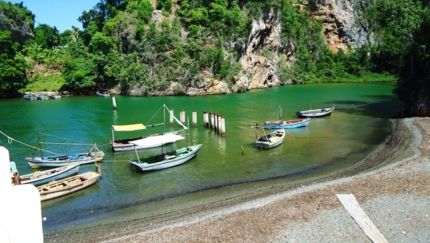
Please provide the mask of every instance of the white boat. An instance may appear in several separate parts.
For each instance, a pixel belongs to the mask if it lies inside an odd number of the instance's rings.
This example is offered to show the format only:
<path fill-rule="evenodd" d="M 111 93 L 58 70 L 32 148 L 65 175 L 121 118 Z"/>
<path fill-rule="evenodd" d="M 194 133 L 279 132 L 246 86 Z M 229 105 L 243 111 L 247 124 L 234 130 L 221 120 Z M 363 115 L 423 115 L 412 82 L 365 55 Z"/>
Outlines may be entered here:
<path fill-rule="evenodd" d="M 28 163 L 32 168 L 51 167 L 58 167 L 65 166 L 73 164 L 81 164 L 79 165 L 94 163 L 102 161 L 105 155 L 103 151 L 97 150 L 98 151 L 93 151 L 82 153 L 76 153 L 60 155 L 49 156 L 37 157 L 29 157 L 25 158 Z"/>
<path fill-rule="evenodd" d="M 184 163 L 196 157 L 198 152 L 202 146 L 202 144 L 198 144 L 196 145 L 190 146 L 178 149 L 171 152 L 163 153 L 157 155 L 144 158 L 140 159 L 139 156 L 137 161 L 130 161 L 134 168 L 139 171 L 148 171 L 164 169 L 179 165 Z"/>
<path fill-rule="evenodd" d="M 45 150 L 43 150 L 41 146 L 42 142 L 39 141 L 39 148 L 31 146 L 34 150 L 38 150 L 40 151 L 40 156 L 36 157 L 34 155 L 34 151 L 33 152 L 32 157 L 25 158 L 28 163 L 32 168 L 51 167 L 58 167 L 65 166 L 73 164 L 85 164 L 94 163 L 102 161 L 105 155 L 103 151 L 99 150 L 96 144 L 92 145 L 92 148 L 87 152 L 83 152 L 66 154 L 62 154 L 51 152 L 49 153 L 56 154 L 51 156 L 44 156 L 43 151 L 48 152 Z M 11 137 L 0 131 L 0 133 L 6 137 L 11 141 L 16 141 L 22 144 L 27 145 Z M 73 145 L 87 146 L 92 144 L 75 144 Z M 51 143 L 43 142 L 43 144 L 49 144 Z M 39 139 L 39 132 L 37 138 Z M 53 144 L 58 144 L 57 142 Z"/>
<path fill-rule="evenodd" d="M 297 111 L 296 114 L 299 117 L 317 117 L 330 116 L 334 109 L 333 107 L 325 107 L 327 108 L 315 109 L 301 111 Z"/>
<path fill-rule="evenodd" d="M 172 132 L 167 132 L 131 138 L 119 139 L 115 139 L 115 132 L 130 132 L 144 130 L 146 129 L 146 126 L 140 123 L 141 124 L 119 125 L 112 125 L 112 139 L 110 142 L 113 151 L 117 152 L 120 151 L 128 151 L 136 149 L 144 149 L 158 147 L 168 144 L 175 143 L 176 141 L 184 139 L 183 135 L 179 135 L 178 131 Z M 171 112 L 166 105 L 161 106 L 165 111 L 167 110 L 178 124 L 185 130 L 189 129 L 177 119 Z M 156 124 L 157 125 L 163 125 L 166 123 Z"/>
<path fill-rule="evenodd" d="M 35 96 L 37 100 L 47 100 L 48 98 L 46 95 L 42 94 L 36 94 Z"/>
<path fill-rule="evenodd" d="M 50 156 L 43 156 L 43 151 L 41 147 L 37 150 L 40 150 L 40 157 L 35 157 L 33 152 L 33 157 L 27 157 L 25 158 L 28 163 L 32 168 L 51 167 L 58 167 L 65 166 L 73 164 L 81 164 L 79 165 L 94 163 L 102 161 L 105 155 L 103 151 L 99 150 L 96 144 L 94 144 L 91 149 L 87 152 L 72 153 L 66 154 L 58 154 Z M 39 146 L 41 143 L 39 140 Z"/>
<path fill-rule="evenodd" d="M 52 99 L 60 99 L 61 97 L 61 95 L 57 94 L 51 94 L 49 97 Z"/>
<path fill-rule="evenodd" d="M 78 191 L 86 188 L 97 183 L 98 179 L 100 178 L 100 174 L 93 172 L 87 172 L 73 176 L 57 181 L 53 181 L 47 184 L 42 185 L 37 187 L 40 194 L 41 201 L 45 201 L 71 194 Z"/>
<path fill-rule="evenodd" d="M 24 98 L 28 100 L 36 100 L 37 99 L 36 96 L 35 96 L 31 94 L 24 94 Z"/>
<path fill-rule="evenodd" d="M 97 95 L 103 97 L 109 97 L 110 95 L 110 91 L 108 90 L 100 90 L 96 92 Z"/>
<path fill-rule="evenodd" d="M 283 143 L 286 134 L 284 129 L 283 128 L 272 132 L 272 133 L 268 134 L 267 135 L 264 129 L 262 129 L 262 132 L 264 134 L 257 138 L 256 142 L 255 143 L 256 147 L 262 149 L 269 149 L 278 146 Z"/>
<path fill-rule="evenodd" d="M 42 171 L 38 171 L 33 173 L 23 175 L 19 175 L 21 180 L 21 184 L 32 184 L 36 186 L 39 185 L 44 184 L 67 177 L 71 176 L 78 173 L 80 164 L 71 164 L 73 165 L 69 165 Z"/>

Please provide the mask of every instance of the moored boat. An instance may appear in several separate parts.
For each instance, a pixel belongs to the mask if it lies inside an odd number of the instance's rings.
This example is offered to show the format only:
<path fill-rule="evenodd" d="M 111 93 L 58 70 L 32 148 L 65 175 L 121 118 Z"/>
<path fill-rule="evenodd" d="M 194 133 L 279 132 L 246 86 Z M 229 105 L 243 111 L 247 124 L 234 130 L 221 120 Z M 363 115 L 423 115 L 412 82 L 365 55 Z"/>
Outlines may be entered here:
<path fill-rule="evenodd" d="M 279 128 L 289 129 L 303 127 L 308 126 L 308 125 L 310 122 L 311 118 L 307 117 L 308 118 L 298 119 L 287 120 L 281 121 L 282 120 L 274 121 L 265 121 L 263 125 L 263 128 L 268 129 L 281 129 Z"/>
<path fill-rule="evenodd" d="M 71 164 L 73 165 L 69 165 L 65 166 L 37 172 L 32 173 L 23 175 L 20 175 L 21 180 L 21 184 L 32 184 L 36 186 L 39 185 L 48 183 L 52 181 L 57 180 L 77 174 L 79 170 L 79 164 Z"/>
<path fill-rule="evenodd" d="M 178 134 L 180 131 L 166 132 L 158 133 L 145 136 L 142 136 L 131 138 L 115 139 L 115 134 L 118 132 L 132 132 L 136 131 L 145 130 L 146 126 L 141 123 L 137 124 L 121 125 L 112 125 L 112 138 L 110 142 L 112 150 L 115 152 L 122 151 L 128 151 L 136 149 L 144 149 L 158 147 L 168 144 L 174 143 L 185 138 L 184 136 Z M 169 113 L 172 117 L 184 130 L 189 129 L 173 115 L 166 105 L 163 105 L 160 109 L 162 108 Z M 151 126 L 161 125 L 165 125 L 165 120 L 163 123 L 157 124 Z"/>
<path fill-rule="evenodd" d="M 30 94 L 24 94 L 24 96 L 23 97 L 28 100 L 36 100 L 37 99 L 34 95 Z"/>
<path fill-rule="evenodd" d="M 29 157 L 25 158 L 28 163 L 32 168 L 51 167 L 56 167 L 65 166 L 73 164 L 80 164 L 80 165 L 93 163 L 102 161 L 105 155 L 103 151 L 98 150 L 98 151 L 89 152 L 81 153 L 76 153 L 60 155 L 37 157 Z"/>
<path fill-rule="evenodd" d="M 264 134 L 257 138 L 255 145 L 257 148 L 264 149 L 269 149 L 278 146 L 283 143 L 286 134 L 284 129 L 279 129 L 269 134 L 267 134 L 263 127 L 262 132 Z"/>
<path fill-rule="evenodd" d="M 57 94 L 51 94 L 49 97 L 52 99 L 60 99 L 61 97 L 61 95 Z"/>
<path fill-rule="evenodd" d="M 171 152 L 163 153 L 157 155 L 144 158 L 140 159 L 139 156 L 137 161 L 130 161 L 134 168 L 139 171 L 145 171 L 158 170 L 168 168 L 182 164 L 192 159 L 197 156 L 197 154 L 202 146 L 202 144 L 194 145 L 177 149 Z"/>
<path fill-rule="evenodd" d="M 37 100 L 47 100 L 48 98 L 46 95 L 42 94 L 36 94 L 35 96 Z"/>
<path fill-rule="evenodd" d="M 333 107 L 325 107 L 327 108 L 315 109 L 301 111 L 297 111 L 296 114 L 299 117 L 317 117 L 330 116 L 334 109 Z"/>
<path fill-rule="evenodd" d="M 37 187 L 40 194 L 41 201 L 45 201 L 60 197 L 71 194 L 75 192 L 79 191 L 95 184 L 96 184 L 101 175 L 97 173 L 89 171 L 84 173 L 73 176 L 57 181 L 53 181 L 47 184 L 42 185 Z"/>
<path fill-rule="evenodd" d="M 100 90 L 96 91 L 96 93 L 98 96 L 105 97 L 109 97 L 110 95 L 110 91 L 106 89 L 107 90 Z"/>
<path fill-rule="evenodd" d="M 307 126 L 310 122 L 310 118 L 297 119 L 285 120 L 282 119 L 282 108 L 280 105 L 277 112 L 277 120 L 267 121 L 265 121 L 262 127 L 266 129 L 282 129 L 280 128 L 289 129 Z"/>

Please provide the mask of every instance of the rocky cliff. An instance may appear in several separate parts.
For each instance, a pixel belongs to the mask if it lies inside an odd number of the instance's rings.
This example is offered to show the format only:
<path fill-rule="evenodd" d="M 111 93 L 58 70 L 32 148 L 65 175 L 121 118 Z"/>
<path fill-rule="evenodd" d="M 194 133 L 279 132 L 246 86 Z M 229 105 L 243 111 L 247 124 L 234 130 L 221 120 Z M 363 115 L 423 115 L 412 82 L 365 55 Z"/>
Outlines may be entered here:
<path fill-rule="evenodd" d="M 0 30 L 5 31 L 10 31 L 12 35 L 12 39 L 14 42 L 18 42 L 22 45 L 27 39 L 34 38 L 34 34 L 32 30 L 34 28 L 29 23 L 24 20 L 15 20 L 10 18 L 5 14 L 1 8 L 0 11 Z"/>
<path fill-rule="evenodd" d="M 267 13 L 263 14 L 258 20 L 253 20 L 252 29 L 247 42 L 243 46 L 243 54 L 239 61 L 242 65 L 242 70 L 235 78 L 235 85 L 229 86 L 225 81 L 214 80 L 208 75 L 203 74 L 204 80 L 195 87 L 190 87 L 183 92 L 190 96 L 214 94 L 225 94 L 247 90 L 265 88 L 293 83 L 291 80 L 281 80 L 277 67 L 282 60 L 287 63 L 282 64 L 288 67 L 294 60 L 295 52 L 295 48 L 293 44 L 282 46 L 280 41 L 281 29 L 281 17 L 279 11 L 272 9 Z M 323 29 L 322 34 L 329 48 L 336 54 L 340 48 L 347 52 L 352 49 L 362 46 L 372 41 L 372 33 L 368 32 L 367 24 L 361 17 L 363 11 L 366 6 L 364 1 L 358 6 L 354 0 L 311 0 L 300 3 L 299 8 L 308 10 L 314 18 L 322 21 L 323 25 Z M 146 93 L 146 95 L 174 95 L 178 84 L 172 83 L 169 89 L 166 91 Z M 130 95 L 143 95 L 144 87 L 138 86 L 132 89 Z M 157 20 L 161 21 L 162 17 L 158 16 Z"/>

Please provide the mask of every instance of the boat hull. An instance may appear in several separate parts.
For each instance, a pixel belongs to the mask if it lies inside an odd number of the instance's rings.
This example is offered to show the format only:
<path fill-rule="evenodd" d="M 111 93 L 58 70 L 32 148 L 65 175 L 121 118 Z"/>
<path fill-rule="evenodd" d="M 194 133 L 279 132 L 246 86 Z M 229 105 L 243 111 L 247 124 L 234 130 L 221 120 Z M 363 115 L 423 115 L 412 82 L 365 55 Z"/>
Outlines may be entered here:
<path fill-rule="evenodd" d="M 67 195 L 71 194 L 78 191 L 82 190 L 93 185 L 97 183 L 98 179 L 100 178 L 100 174 L 99 174 L 95 172 L 85 172 L 85 173 L 67 178 L 59 181 L 55 181 L 38 187 L 39 192 L 41 201 L 46 201 L 61 197 Z M 68 187 L 64 182 L 74 177 L 84 178 L 86 179 L 79 179 L 81 180 L 79 184 L 75 186 Z M 65 188 L 54 189 L 53 193 L 48 191 L 50 190 L 45 191 L 44 188 L 47 188 L 55 184 L 63 184 Z"/>
<path fill-rule="evenodd" d="M 268 135 L 262 136 L 256 140 L 255 145 L 257 148 L 264 149 L 268 149 L 279 146 L 280 145 L 283 143 L 285 136 L 285 131 L 284 129 L 280 129 L 273 132 Z"/>
<path fill-rule="evenodd" d="M 31 184 L 35 185 L 35 186 L 44 184 L 57 180 L 61 179 L 77 174 L 79 170 L 79 164 L 75 164 L 77 165 L 71 165 L 57 168 L 33 173 L 24 175 L 20 175 L 21 180 L 21 184 Z"/>
<path fill-rule="evenodd" d="M 296 112 L 296 115 L 299 117 L 305 118 L 306 117 L 313 117 L 311 118 L 320 117 L 329 116 L 333 112 L 333 108 L 329 107 L 325 108 L 319 109 L 300 111 Z"/>
<path fill-rule="evenodd" d="M 290 120 L 282 121 L 275 121 L 273 122 L 269 121 L 264 123 L 263 128 L 268 129 L 282 129 L 280 128 L 286 129 L 290 129 L 302 127 L 307 127 L 310 122 L 310 118 L 305 118 L 303 119 Z"/>
<path fill-rule="evenodd" d="M 175 158 L 170 159 L 166 159 L 169 156 L 163 157 L 165 158 L 164 160 L 157 162 L 153 162 L 149 163 L 144 161 L 143 159 L 140 163 L 137 161 L 132 161 L 130 162 L 136 170 L 141 171 L 148 171 L 159 170 L 168 168 L 183 164 L 184 163 L 192 159 L 197 156 L 198 152 L 202 146 L 202 143 L 197 145 L 186 147 L 190 149 L 190 151 L 182 156 L 183 155 L 179 155 Z M 177 151 L 182 150 L 187 148 L 183 148 L 181 149 L 175 151 Z"/>
<path fill-rule="evenodd" d="M 83 165 L 102 161 L 105 155 L 103 151 L 96 152 L 91 152 L 89 156 L 88 153 L 83 153 L 79 154 L 75 157 L 63 156 L 53 156 L 41 158 L 42 157 L 29 157 L 25 158 L 28 163 L 32 168 L 53 167 L 58 167 L 76 164 Z"/>

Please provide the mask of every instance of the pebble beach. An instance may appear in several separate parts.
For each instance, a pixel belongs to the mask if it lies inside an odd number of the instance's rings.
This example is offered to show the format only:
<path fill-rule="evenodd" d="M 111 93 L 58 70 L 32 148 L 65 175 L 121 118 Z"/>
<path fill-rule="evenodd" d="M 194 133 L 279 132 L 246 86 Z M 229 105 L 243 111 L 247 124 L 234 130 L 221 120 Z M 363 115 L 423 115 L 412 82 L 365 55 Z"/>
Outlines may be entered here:
<path fill-rule="evenodd" d="M 44 232 L 44 242 L 222 242 L 373 242 L 343 206 L 336 195 L 341 194 L 352 194 L 368 217 L 388 242 L 430 242 L 430 118 L 409 118 L 392 120 L 392 134 L 371 154 L 353 168 L 327 177 L 304 181 L 298 184 L 287 186 L 276 183 L 246 190 L 236 194 L 217 198 L 202 204 L 175 209 L 170 212 L 155 219 L 147 216 L 140 216 L 138 211 L 107 220 L 85 224 L 53 232 Z"/>

